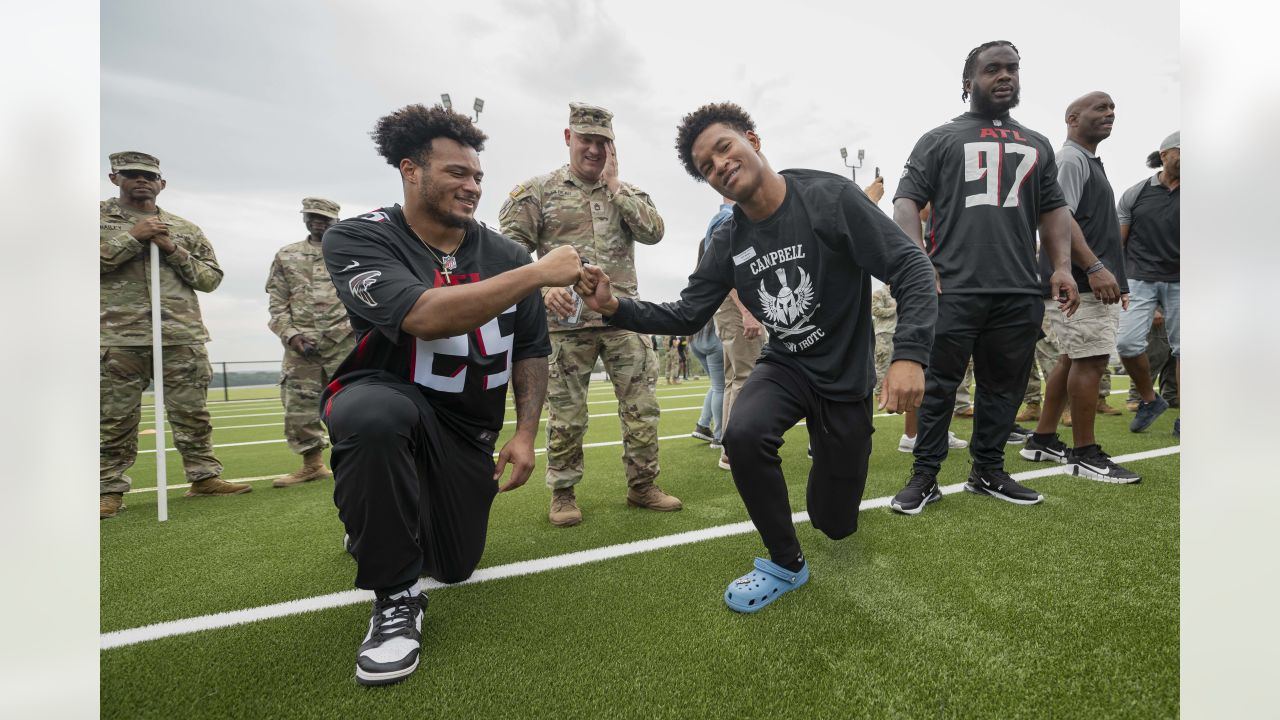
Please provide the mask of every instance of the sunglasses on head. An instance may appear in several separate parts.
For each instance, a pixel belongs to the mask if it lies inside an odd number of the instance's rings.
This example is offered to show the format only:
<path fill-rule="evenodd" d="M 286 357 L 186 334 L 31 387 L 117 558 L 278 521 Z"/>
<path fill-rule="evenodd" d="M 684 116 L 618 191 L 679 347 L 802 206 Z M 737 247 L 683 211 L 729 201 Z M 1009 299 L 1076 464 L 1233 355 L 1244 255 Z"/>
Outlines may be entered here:
<path fill-rule="evenodd" d="M 160 179 L 160 175 L 154 172 L 137 170 L 121 170 L 117 174 L 129 179 L 143 179 L 154 182 Z"/>

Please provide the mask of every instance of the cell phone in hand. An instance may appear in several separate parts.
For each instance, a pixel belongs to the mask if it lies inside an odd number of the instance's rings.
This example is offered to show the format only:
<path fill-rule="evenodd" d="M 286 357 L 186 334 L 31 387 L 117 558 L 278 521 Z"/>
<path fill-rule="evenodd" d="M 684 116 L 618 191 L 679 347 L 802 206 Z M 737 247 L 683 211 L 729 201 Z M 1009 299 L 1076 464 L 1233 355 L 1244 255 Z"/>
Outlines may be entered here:
<path fill-rule="evenodd" d="M 875 177 L 877 178 L 881 177 L 881 174 L 880 169 L 877 165 L 875 168 Z"/>

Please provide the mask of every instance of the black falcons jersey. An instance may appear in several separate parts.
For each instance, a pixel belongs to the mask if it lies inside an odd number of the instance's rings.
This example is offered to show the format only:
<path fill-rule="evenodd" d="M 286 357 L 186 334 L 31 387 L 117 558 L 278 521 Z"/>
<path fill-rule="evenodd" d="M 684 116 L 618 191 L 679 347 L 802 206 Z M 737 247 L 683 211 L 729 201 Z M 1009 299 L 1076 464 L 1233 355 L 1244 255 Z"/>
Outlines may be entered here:
<path fill-rule="evenodd" d="M 924 235 L 925 247 L 939 275 L 944 293 L 1012 293 L 1041 294 L 1036 255 L 1036 232 L 1041 214 L 1066 204 L 1059 186 L 1053 148 L 1045 137 L 1007 117 L 992 119 L 970 111 L 927 133 L 917 142 L 905 167 L 895 198 L 909 198 L 922 207 L 932 201 L 933 209 Z"/>
<path fill-rule="evenodd" d="M 337 369 L 322 401 L 327 411 L 328 399 L 347 385 L 372 377 L 415 383 L 439 417 L 482 446 L 492 446 L 503 424 L 507 386 L 514 361 L 550 355 L 544 304 L 536 290 L 480 327 L 462 335 L 431 340 L 417 338 L 401 330 L 401 322 L 423 293 L 443 286 L 478 282 L 532 262 L 526 249 L 480 224 L 471 224 L 453 257 L 456 263 L 447 276 L 439 261 L 408 228 L 398 204 L 338 223 L 323 234 L 323 249 L 326 265 L 358 338 L 356 347 Z"/>

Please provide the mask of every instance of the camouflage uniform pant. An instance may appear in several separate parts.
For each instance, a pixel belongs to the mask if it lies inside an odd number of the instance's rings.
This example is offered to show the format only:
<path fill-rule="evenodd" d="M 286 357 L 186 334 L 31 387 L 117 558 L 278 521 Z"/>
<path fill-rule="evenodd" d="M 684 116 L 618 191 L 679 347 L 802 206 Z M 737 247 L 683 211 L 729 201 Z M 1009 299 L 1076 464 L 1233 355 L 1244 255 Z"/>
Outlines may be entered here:
<path fill-rule="evenodd" d="M 893 333 L 886 332 L 875 334 L 875 361 L 876 383 L 874 391 L 874 397 L 877 404 L 882 390 L 884 378 L 891 363 L 893 350 Z"/>
<path fill-rule="evenodd" d="M 285 412 L 284 422 L 286 439 L 289 447 L 296 454 L 329 447 L 319 414 L 319 398 L 324 388 L 332 378 L 337 367 L 354 346 L 354 337 L 349 338 L 312 357 L 305 357 L 290 348 L 284 354 L 280 384 L 282 402 Z"/>
<path fill-rule="evenodd" d="M 974 373 L 972 360 L 971 358 L 966 368 L 965 376 L 957 388 L 954 408 L 954 412 L 959 412 L 973 408 L 973 397 Z"/>
<path fill-rule="evenodd" d="M 722 344 L 725 382 L 722 415 L 724 427 L 728 427 L 732 407 L 738 395 L 753 369 L 766 341 L 764 334 L 752 339 L 745 339 L 741 313 L 731 300 L 726 300 L 714 315 L 715 328 Z"/>
<path fill-rule="evenodd" d="M 1035 357 L 1029 374 L 1027 387 L 1024 393 L 1023 402 L 1030 404 L 1043 404 L 1042 384 L 1055 367 L 1061 353 L 1052 334 L 1048 333 L 1048 318 L 1046 312 L 1046 318 L 1042 327 L 1046 332 L 1046 337 L 1040 339 L 1036 344 Z"/>
<path fill-rule="evenodd" d="M 597 358 L 601 359 L 612 383 L 617 400 L 624 450 L 622 458 L 628 486 L 632 487 L 653 481 L 659 474 L 657 428 L 660 413 L 656 397 L 657 358 L 645 339 L 633 332 L 610 328 L 588 328 L 579 330 L 551 333 L 552 354 L 549 359 L 546 483 L 552 489 L 572 487 L 583 478 L 582 440 L 588 425 L 587 387 Z"/>
<path fill-rule="evenodd" d="M 142 395 L 152 376 L 152 348 L 148 346 L 102 347 L 100 354 L 100 493 L 129 492 L 131 480 L 125 473 L 136 461 Z M 192 482 L 220 476 L 223 467 L 213 454 L 210 417 L 206 408 L 208 387 L 212 371 L 204 344 L 167 346 L 163 348 L 164 402 L 167 420 L 172 431 L 172 443 L 182 456 L 186 480 Z"/>
<path fill-rule="evenodd" d="M 666 376 L 669 382 L 673 382 L 680 377 L 680 360 L 678 353 L 675 349 L 669 349 L 667 357 L 667 369 Z"/>

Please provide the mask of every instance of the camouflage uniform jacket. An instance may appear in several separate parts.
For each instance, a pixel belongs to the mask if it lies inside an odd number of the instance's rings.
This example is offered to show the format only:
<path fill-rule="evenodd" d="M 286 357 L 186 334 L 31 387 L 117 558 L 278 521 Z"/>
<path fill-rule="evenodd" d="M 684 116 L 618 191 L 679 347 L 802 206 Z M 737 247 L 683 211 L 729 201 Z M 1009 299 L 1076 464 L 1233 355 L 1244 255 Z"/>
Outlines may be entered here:
<path fill-rule="evenodd" d="M 883 285 L 872 293 L 871 309 L 875 333 L 877 335 L 884 333 L 893 334 L 896 330 L 897 319 L 896 308 L 896 302 L 892 296 L 888 286 Z"/>
<path fill-rule="evenodd" d="M 321 351 L 340 343 L 354 333 L 345 308 L 339 299 L 325 263 L 320 245 L 306 239 L 280 248 L 274 258 L 265 288 L 269 296 L 270 328 L 287 348 L 289 339 L 300 334 L 317 343 Z"/>
<path fill-rule="evenodd" d="M 125 207 L 115 198 L 100 202 L 100 345 L 105 346 L 138 346 L 151 344 L 150 267 L 150 251 L 148 245 L 132 237 L 127 230 L 149 215 Z M 161 252 L 161 276 L 160 283 L 163 344 L 168 345 L 203 344 L 210 339 L 203 321 L 195 291 L 210 292 L 218 287 L 224 277 L 211 245 L 197 225 L 158 208 L 159 220 L 169 224 L 169 235 L 177 247 L 169 256 Z"/>
<path fill-rule="evenodd" d="M 634 258 L 634 243 L 657 244 L 664 236 L 664 223 L 648 194 L 623 181 L 617 193 L 611 193 L 603 181 L 589 184 L 580 179 L 566 165 L 557 170 L 534 178 L 516 187 L 502 206 L 499 217 L 502 234 L 541 256 L 562 245 L 571 244 L 582 257 L 601 267 L 610 277 L 615 297 L 637 297 L 638 287 Z M 549 323 L 551 332 L 591 327 L 608 327 L 599 314 L 583 307 L 580 324 L 567 328 L 553 321 Z"/>

